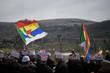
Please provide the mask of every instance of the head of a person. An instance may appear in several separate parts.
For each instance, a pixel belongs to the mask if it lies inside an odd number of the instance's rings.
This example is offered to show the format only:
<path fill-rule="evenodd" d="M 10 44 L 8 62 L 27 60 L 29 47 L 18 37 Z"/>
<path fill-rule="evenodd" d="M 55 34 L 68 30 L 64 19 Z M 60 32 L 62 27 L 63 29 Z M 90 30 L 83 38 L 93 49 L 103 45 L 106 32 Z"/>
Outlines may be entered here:
<path fill-rule="evenodd" d="M 68 59 L 70 60 L 74 60 L 73 54 L 70 54 Z"/>
<path fill-rule="evenodd" d="M 74 48 L 71 52 L 73 54 L 75 54 Z"/>
<path fill-rule="evenodd" d="M 30 57 L 26 55 L 27 56 L 23 56 L 22 61 L 23 63 L 30 62 Z"/>

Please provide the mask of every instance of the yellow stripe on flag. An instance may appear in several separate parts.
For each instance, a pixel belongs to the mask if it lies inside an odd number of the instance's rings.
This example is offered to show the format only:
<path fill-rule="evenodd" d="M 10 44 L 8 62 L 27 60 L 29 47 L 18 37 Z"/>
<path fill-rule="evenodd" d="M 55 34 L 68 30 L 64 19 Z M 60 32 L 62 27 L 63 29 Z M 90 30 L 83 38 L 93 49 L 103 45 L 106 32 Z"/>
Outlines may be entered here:
<path fill-rule="evenodd" d="M 32 31 L 40 27 L 38 26 L 40 25 L 33 23 L 32 24 L 28 24 L 30 25 L 23 27 L 27 30 L 25 31 L 31 30 Z"/>

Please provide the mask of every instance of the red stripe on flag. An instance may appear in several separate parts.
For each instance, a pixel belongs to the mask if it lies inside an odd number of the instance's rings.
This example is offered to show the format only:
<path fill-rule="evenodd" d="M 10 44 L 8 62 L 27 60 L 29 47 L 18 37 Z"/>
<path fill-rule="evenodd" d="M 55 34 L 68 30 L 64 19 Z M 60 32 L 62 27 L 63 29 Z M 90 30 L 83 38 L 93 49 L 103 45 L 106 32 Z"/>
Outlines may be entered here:
<path fill-rule="evenodd" d="M 33 23 L 37 23 L 37 21 L 33 20 L 34 21 L 25 20 L 21 20 L 17 22 L 16 23 L 17 27 L 20 28 L 25 26 L 29 26 L 28 25 Z"/>

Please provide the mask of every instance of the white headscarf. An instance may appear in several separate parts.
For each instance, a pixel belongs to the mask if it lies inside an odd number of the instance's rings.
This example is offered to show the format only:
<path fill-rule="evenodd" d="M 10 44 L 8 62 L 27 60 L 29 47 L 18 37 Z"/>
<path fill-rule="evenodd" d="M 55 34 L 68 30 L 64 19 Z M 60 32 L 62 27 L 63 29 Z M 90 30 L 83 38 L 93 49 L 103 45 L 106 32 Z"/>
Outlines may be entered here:
<path fill-rule="evenodd" d="M 30 60 L 29 56 L 23 56 L 22 61 L 23 62 L 29 62 Z"/>

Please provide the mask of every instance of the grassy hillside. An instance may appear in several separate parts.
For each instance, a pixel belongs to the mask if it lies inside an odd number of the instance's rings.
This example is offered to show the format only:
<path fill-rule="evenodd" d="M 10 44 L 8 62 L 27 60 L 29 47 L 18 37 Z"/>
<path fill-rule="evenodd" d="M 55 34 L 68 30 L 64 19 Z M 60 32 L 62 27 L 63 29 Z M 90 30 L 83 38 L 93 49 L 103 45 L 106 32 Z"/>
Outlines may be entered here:
<path fill-rule="evenodd" d="M 38 40 L 37 40 L 33 42 L 28 45 L 29 48 L 46 48 L 50 49 L 52 48 L 54 49 L 61 48 L 65 51 L 71 49 L 81 50 L 80 49 L 80 47 L 78 46 L 80 43 L 80 39 L 79 41 L 80 35 L 80 27 L 82 23 L 82 22 L 86 24 L 87 26 L 87 30 L 89 34 L 91 40 L 91 44 L 93 47 L 97 47 L 97 48 L 99 47 L 110 48 L 110 46 L 108 44 L 110 41 L 110 26 L 109 28 L 110 24 L 110 21 L 97 22 L 85 20 L 79 19 L 53 19 L 49 20 L 43 20 L 39 21 L 40 26 L 44 29 L 44 31 L 48 32 L 48 36 L 45 37 L 45 38 Z M 0 48 L 22 48 L 23 42 L 18 34 L 16 30 L 16 26 L 14 22 L 10 23 L 6 22 L 0 22 Z M 95 41 L 95 45 L 94 43 Z"/>

